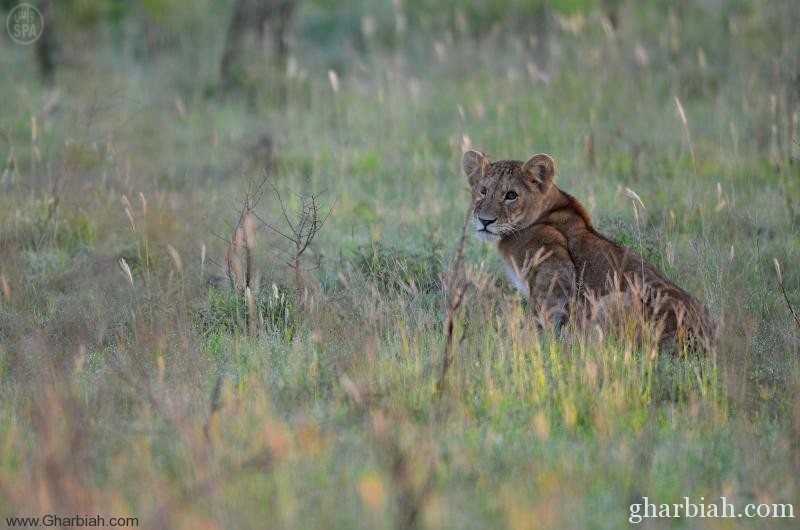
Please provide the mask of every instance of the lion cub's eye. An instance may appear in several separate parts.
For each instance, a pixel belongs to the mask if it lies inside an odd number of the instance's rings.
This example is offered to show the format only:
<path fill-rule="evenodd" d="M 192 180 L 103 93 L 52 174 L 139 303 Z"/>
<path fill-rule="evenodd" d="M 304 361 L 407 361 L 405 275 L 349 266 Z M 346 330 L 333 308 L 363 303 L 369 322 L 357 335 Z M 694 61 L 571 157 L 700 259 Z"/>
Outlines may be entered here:
<path fill-rule="evenodd" d="M 517 193 L 513 191 L 508 191 L 505 196 L 505 200 L 510 201 L 512 201 L 516 199 L 518 195 L 517 194 Z"/>
<path fill-rule="evenodd" d="M 483 196 L 485 196 L 487 193 L 487 189 L 486 187 L 482 187 L 480 190 L 480 194 Z"/>

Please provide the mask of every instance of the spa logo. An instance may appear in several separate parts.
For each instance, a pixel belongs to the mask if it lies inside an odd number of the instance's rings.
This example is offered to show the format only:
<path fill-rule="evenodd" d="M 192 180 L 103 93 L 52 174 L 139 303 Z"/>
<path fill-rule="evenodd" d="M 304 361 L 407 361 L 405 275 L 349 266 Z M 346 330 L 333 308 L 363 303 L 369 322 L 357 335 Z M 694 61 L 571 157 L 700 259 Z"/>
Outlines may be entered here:
<path fill-rule="evenodd" d="M 9 13 L 6 24 L 8 33 L 12 40 L 21 45 L 29 45 L 35 42 L 42 35 L 44 28 L 44 20 L 42 14 L 35 6 L 28 4 L 20 4 L 12 9 Z"/>

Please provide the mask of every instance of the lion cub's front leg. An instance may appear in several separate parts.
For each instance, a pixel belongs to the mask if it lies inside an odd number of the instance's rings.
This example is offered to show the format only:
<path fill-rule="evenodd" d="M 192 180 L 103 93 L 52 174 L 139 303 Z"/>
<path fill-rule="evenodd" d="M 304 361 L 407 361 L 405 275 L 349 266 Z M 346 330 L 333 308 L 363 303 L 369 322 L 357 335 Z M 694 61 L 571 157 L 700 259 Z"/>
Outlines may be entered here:
<path fill-rule="evenodd" d="M 526 289 L 522 293 L 527 299 L 529 305 L 535 313 L 538 322 L 542 327 L 555 329 L 556 334 L 560 334 L 561 329 L 567 321 L 569 304 L 572 299 L 575 286 L 575 268 L 566 250 L 560 247 L 548 249 L 542 247 L 532 255 L 528 253 L 522 267 L 518 266 L 512 261 L 515 282 L 519 288 L 522 283 Z"/>

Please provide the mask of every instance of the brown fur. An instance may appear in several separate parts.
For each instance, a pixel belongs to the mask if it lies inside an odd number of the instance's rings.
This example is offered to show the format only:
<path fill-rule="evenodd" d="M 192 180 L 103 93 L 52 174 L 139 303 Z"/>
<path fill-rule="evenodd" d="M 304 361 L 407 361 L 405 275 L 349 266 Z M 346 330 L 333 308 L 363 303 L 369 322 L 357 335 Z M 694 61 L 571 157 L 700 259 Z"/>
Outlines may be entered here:
<path fill-rule="evenodd" d="M 559 330 L 569 318 L 611 327 L 613 314 L 623 313 L 627 322 L 638 322 L 637 337 L 641 337 L 645 328 L 655 331 L 662 350 L 670 350 L 676 345 L 694 345 L 708 350 L 714 335 L 714 325 L 705 307 L 689 294 L 665 278 L 638 254 L 612 241 L 595 230 L 587 213 L 577 200 L 554 185 L 555 163 L 549 155 L 535 155 L 526 162 L 512 161 L 490 162 L 482 153 L 467 150 L 462 160 L 463 169 L 473 189 L 475 232 L 482 239 L 494 242 L 507 265 L 512 279 L 533 308 L 540 322 Z"/>

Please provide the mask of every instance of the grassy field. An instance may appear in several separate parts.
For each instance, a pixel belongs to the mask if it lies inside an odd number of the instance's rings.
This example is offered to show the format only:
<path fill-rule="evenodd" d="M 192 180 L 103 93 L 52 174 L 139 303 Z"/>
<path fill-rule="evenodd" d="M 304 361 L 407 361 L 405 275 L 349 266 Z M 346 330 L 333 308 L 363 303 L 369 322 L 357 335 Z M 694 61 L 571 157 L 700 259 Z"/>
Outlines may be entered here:
<path fill-rule="evenodd" d="M 222 90 L 218 69 L 231 3 L 171 0 L 144 2 L 123 17 L 102 9 L 103 0 L 84 0 L 55 15 L 61 51 L 53 80 L 40 79 L 31 49 L 0 38 L 0 518 L 49 514 L 139 518 L 140 528 L 492 528 L 615 529 L 627 527 L 632 503 L 726 498 L 742 510 L 747 503 L 790 503 L 800 512 L 800 330 L 790 310 L 800 311 L 800 13 L 794 1 L 587 2 L 514 0 L 471 5 L 455 1 L 307 1 L 298 11 L 286 65 L 249 39 L 234 86 Z M 559 341 L 537 332 L 492 248 L 467 238 L 462 267 L 455 266 L 461 228 L 470 197 L 458 160 L 467 145 L 484 150 L 497 160 L 550 152 L 558 166 L 557 183 L 582 201 L 601 231 L 641 252 L 668 276 L 707 304 L 722 327 L 719 350 L 705 357 L 664 357 L 625 341 L 568 334 Z M 797 519 L 683 519 L 643 520 L 644 528 L 797 528 Z M 313 195 L 325 224 L 295 265 L 288 224 Z M 454 320 L 453 362 L 438 393 L 448 312 Z M 450 312 L 455 285 L 470 284 L 461 306 Z"/>

